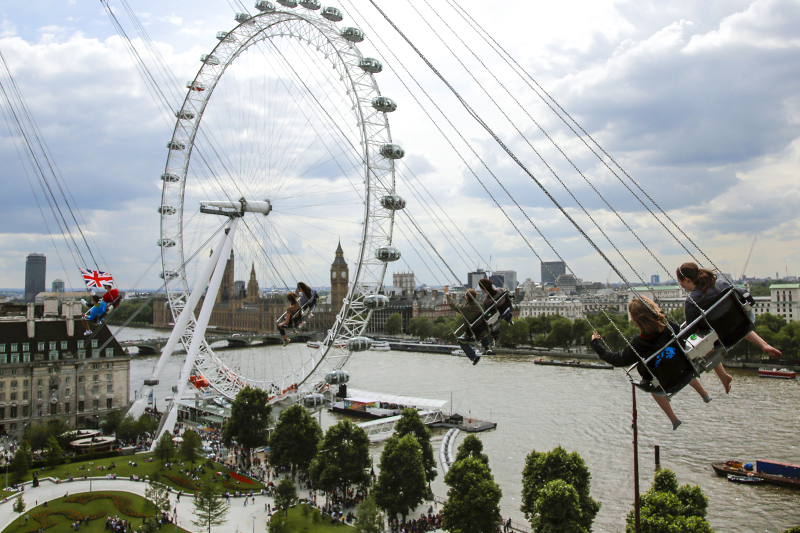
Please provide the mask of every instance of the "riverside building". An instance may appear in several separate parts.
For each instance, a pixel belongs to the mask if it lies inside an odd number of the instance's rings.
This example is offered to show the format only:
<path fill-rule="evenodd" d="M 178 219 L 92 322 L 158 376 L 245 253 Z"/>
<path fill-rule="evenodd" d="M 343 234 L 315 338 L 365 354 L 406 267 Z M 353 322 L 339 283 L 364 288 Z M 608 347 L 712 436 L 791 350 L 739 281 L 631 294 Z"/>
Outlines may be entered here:
<path fill-rule="evenodd" d="M 130 390 L 130 359 L 105 325 L 101 326 L 92 337 L 84 336 L 84 328 L 80 320 L 81 306 L 80 302 L 62 302 L 49 298 L 43 305 L 3 304 L 0 308 L 0 433 L 13 433 L 28 425 L 42 424 L 54 419 L 64 420 L 75 429 L 94 428 L 113 410 L 128 407 Z"/>

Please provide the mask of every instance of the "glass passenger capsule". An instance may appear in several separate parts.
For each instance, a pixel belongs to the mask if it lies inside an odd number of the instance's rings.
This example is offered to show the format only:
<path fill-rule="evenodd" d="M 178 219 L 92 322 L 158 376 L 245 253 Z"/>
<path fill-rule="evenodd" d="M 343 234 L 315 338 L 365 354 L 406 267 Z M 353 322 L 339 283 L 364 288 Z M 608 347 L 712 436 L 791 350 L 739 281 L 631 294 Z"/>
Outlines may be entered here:
<path fill-rule="evenodd" d="M 348 382 L 350 377 L 346 371 L 342 370 L 338 370 L 327 373 L 325 377 L 325 382 L 332 385 L 337 385 L 344 384 Z"/>
<path fill-rule="evenodd" d="M 345 39 L 353 43 L 358 43 L 364 41 L 364 35 L 363 31 L 358 28 L 352 27 L 346 27 L 341 30 L 340 35 Z"/>
<path fill-rule="evenodd" d="M 379 60 L 372 58 L 362 58 L 359 62 L 358 66 L 366 72 L 371 73 L 379 73 L 383 70 L 382 64 Z"/>
<path fill-rule="evenodd" d="M 387 195 L 381 198 L 381 205 L 385 208 L 391 210 L 400 210 L 404 209 L 406 205 L 406 201 L 400 196 L 395 194 Z"/>
<path fill-rule="evenodd" d="M 158 208 L 158 212 L 165 215 L 174 215 L 177 211 L 177 209 L 173 206 L 165 205 L 167 206 L 159 206 Z"/>
<path fill-rule="evenodd" d="M 245 23 L 252 22 L 252 17 L 247 13 L 237 13 L 236 12 L 235 17 L 236 22 L 241 23 L 239 24 Z"/>
<path fill-rule="evenodd" d="M 397 106 L 396 102 L 390 98 L 382 96 L 373 98 L 371 103 L 372 107 L 379 111 L 388 113 L 396 110 Z"/>
<path fill-rule="evenodd" d="M 355 337 L 348 340 L 346 344 L 347 349 L 352 352 L 367 351 L 372 345 L 372 339 L 365 337 Z"/>
<path fill-rule="evenodd" d="M 180 177 L 178 174 L 174 173 L 165 173 L 161 175 L 161 180 L 165 182 L 172 183 L 174 183 L 180 181 Z"/>
<path fill-rule="evenodd" d="M 278 3 L 286 7 L 291 8 L 296 8 L 298 4 L 296 0 L 277 0 Z"/>
<path fill-rule="evenodd" d="M 196 81 L 187 81 L 186 87 L 190 90 L 199 91 L 197 92 L 202 92 L 206 90 L 206 85 L 201 82 L 194 80 Z"/>
<path fill-rule="evenodd" d="M 405 153 L 404 149 L 400 146 L 395 144 L 383 144 L 380 149 L 380 154 L 387 158 L 394 159 L 400 159 L 404 157 Z"/>
<path fill-rule="evenodd" d="M 321 3 L 317 0 L 300 0 L 299 3 L 302 6 L 307 9 L 313 10 L 317 10 L 321 8 Z"/>
<path fill-rule="evenodd" d="M 163 271 L 159 273 L 159 277 L 162 279 L 168 280 L 172 280 L 178 277 L 178 273 L 174 271 L 167 271 L 165 272 Z"/>
<path fill-rule="evenodd" d="M 219 59 L 215 56 L 211 54 L 203 54 L 200 59 L 201 61 L 202 62 L 208 65 L 219 65 L 220 63 Z"/>
<path fill-rule="evenodd" d="M 194 120 L 195 116 L 194 112 L 187 110 L 176 110 L 175 113 L 176 118 L 181 119 L 190 120 Z"/>
<path fill-rule="evenodd" d="M 229 40 L 233 39 L 232 35 L 229 37 L 230 32 L 226 31 L 220 31 L 216 33 L 216 38 L 221 41 L 228 39 Z"/>
<path fill-rule="evenodd" d="M 271 1 L 267 0 L 256 0 L 255 6 L 259 11 L 266 12 L 272 12 L 276 10 L 275 5 Z"/>
<path fill-rule="evenodd" d="M 394 247 L 382 247 L 377 249 L 375 253 L 375 257 L 379 260 L 385 262 L 392 262 L 396 261 L 400 259 L 401 255 L 400 251 Z"/>
<path fill-rule="evenodd" d="M 384 295 L 378 294 L 372 294 L 366 296 L 363 301 L 365 307 L 369 309 L 378 309 L 387 307 L 389 303 L 389 297 Z"/>
<path fill-rule="evenodd" d="M 182 141 L 176 140 L 172 140 L 168 142 L 166 146 L 171 150 L 183 150 L 186 148 L 186 144 Z"/>
<path fill-rule="evenodd" d="M 304 406 L 308 408 L 320 407 L 320 406 L 324 405 L 325 399 L 323 395 L 318 393 L 313 393 L 306 396 L 302 399 Z"/>
<path fill-rule="evenodd" d="M 343 18 L 342 11 L 335 7 L 323 7 L 321 12 L 321 16 L 327 19 L 334 22 L 340 22 Z"/>
<path fill-rule="evenodd" d="M 172 239 L 158 239 L 157 244 L 157 246 L 164 248 L 170 248 L 175 246 L 176 242 Z"/>

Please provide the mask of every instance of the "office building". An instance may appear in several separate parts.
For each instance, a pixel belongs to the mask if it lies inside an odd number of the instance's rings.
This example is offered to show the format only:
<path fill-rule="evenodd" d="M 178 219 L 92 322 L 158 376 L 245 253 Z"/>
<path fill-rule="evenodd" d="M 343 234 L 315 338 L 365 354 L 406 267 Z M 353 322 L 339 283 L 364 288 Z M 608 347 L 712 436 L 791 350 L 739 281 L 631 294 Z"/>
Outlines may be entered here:
<path fill-rule="evenodd" d="M 561 261 L 553 261 L 549 262 L 541 262 L 541 285 L 549 284 L 554 285 L 558 276 L 566 274 L 566 264 Z"/>
<path fill-rule="evenodd" d="M 52 282 L 51 292 L 56 293 L 64 293 L 65 291 L 65 286 L 64 281 L 60 279 L 57 279 Z"/>
<path fill-rule="evenodd" d="M 46 258 L 44 254 L 34 253 L 27 255 L 25 275 L 25 290 L 24 299 L 25 303 L 30 303 L 34 302 L 36 294 L 45 291 L 46 275 Z"/>

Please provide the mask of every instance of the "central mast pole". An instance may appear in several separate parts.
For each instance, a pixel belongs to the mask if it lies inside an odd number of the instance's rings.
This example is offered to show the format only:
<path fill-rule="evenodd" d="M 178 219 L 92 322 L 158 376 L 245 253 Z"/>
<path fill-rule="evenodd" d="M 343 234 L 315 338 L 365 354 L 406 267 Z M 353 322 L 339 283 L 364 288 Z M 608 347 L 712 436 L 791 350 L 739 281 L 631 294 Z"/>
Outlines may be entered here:
<path fill-rule="evenodd" d="M 635 533 L 641 533 L 640 510 L 639 468 L 638 465 L 638 427 L 637 423 L 638 415 L 637 411 L 635 387 L 632 382 L 632 417 L 633 439 L 634 467 L 634 483 L 635 497 L 634 504 L 635 526 Z"/>

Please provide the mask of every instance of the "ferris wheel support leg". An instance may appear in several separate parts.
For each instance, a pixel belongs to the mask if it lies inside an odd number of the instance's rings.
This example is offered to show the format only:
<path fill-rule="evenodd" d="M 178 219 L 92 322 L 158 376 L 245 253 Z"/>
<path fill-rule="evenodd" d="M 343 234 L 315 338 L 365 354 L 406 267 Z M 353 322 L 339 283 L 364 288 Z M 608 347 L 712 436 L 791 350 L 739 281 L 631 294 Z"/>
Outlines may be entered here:
<path fill-rule="evenodd" d="M 173 430 L 177 417 L 177 403 L 182 397 L 197 355 L 204 341 L 205 331 L 209 321 L 221 283 L 227 258 L 231 250 L 239 218 L 233 218 L 226 232 L 226 237 L 220 251 L 220 256 L 215 266 L 213 275 L 208 286 L 201 311 L 196 321 L 195 328 L 190 346 L 178 382 L 178 388 L 170 409 L 166 414 L 167 418 L 160 432 L 153 441 L 151 450 L 155 448 L 156 443 L 164 432 Z"/>
<path fill-rule="evenodd" d="M 167 343 L 163 349 L 159 358 L 150 375 L 150 380 L 156 380 L 161 374 L 167 361 L 174 351 L 177 344 L 183 336 L 185 329 L 194 313 L 197 304 L 217 264 L 222 256 L 222 249 L 228 236 L 224 231 L 219 242 L 204 269 L 199 276 L 181 313 L 176 321 Z M 139 399 L 134 402 L 128 413 L 135 419 L 143 414 L 153 387 L 152 385 L 144 385 Z"/>

